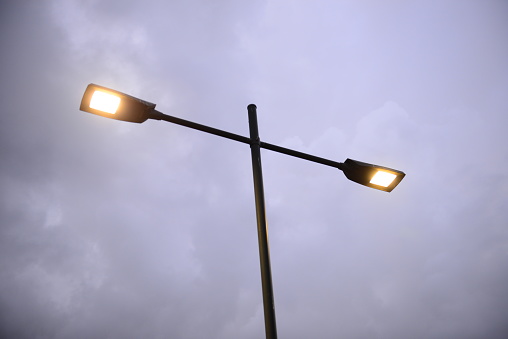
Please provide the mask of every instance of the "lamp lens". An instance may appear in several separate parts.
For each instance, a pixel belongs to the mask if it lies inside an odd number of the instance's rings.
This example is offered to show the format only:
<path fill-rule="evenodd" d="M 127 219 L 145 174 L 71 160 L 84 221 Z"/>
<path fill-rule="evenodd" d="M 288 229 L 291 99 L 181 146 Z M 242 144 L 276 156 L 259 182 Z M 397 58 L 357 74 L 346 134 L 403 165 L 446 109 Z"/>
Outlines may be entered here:
<path fill-rule="evenodd" d="M 89 104 L 90 108 L 99 110 L 108 113 L 115 114 L 121 101 L 120 97 L 102 91 L 96 90 L 93 94 Z"/>
<path fill-rule="evenodd" d="M 396 175 L 394 174 L 379 170 L 372 178 L 370 182 L 371 184 L 380 185 L 378 186 L 388 187 L 393 181 L 396 177 Z"/>

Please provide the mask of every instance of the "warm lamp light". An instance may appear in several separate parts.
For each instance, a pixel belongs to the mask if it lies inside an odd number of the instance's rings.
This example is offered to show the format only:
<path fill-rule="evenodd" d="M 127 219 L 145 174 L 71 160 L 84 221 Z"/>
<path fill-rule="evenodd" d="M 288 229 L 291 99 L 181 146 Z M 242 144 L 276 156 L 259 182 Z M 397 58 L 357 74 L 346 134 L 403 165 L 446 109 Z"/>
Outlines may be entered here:
<path fill-rule="evenodd" d="M 386 172 L 380 170 L 373 176 L 370 182 L 372 184 L 387 187 L 390 185 L 397 176 L 395 174 Z"/>
<path fill-rule="evenodd" d="M 108 113 L 115 114 L 117 110 L 121 100 L 118 96 L 98 90 L 96 90 L 93 94 L 91 98 L 89 107 L 93 109 L 99 110 Z"/>
<path fill-rule="evenodd" d="M 341 168 L 348 179 L 355 182 L 369 187 L 388 192 L 392 191 L 400 182 L 405 177 L 405 173 L 397 170 L 349 159 L 348 159 L 342 164 Z"/>
<path fill-rule="evenodd" d="M 93 84 L 89 84 L 83 96 L 80 107 L 80 110 L 97 115 L 123 121 L 141 123 L 150 118 L 156 105 L 152 103 L 136 98 L 121 92 Z"/>

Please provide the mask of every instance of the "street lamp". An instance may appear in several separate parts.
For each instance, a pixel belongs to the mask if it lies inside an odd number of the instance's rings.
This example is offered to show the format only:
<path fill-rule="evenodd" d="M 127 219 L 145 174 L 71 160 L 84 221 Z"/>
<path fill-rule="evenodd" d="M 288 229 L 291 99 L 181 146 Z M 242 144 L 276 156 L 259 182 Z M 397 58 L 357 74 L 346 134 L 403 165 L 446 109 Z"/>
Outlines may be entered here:
<path fill-rule="evenodd" d="M 260 149 L 262 148 L 337 168 L 342 171 L 348 179 L 360 184 L 383 191 L 390 192 L 396 187 L 405 176 L 404 172 L 349 159 L 342 163 L 260 141 L 257 119 L 256 106 L 252 104 L 247 107 L 248 111 L 250 138 L 161 113 L 155 109 L 155 104 L 139 99 L 115 90 L 89 83 L 81 101 L 80 110 L 101 116 L 124 121 L 142 123 L 148 119 L 161 120 L 177 124 L 240 142 L 250 145 L 251 150 L 256 208 L 263 300 L 266 338 L 273 339 L 277 338 L 273 292 L 268 241 L 268 235 L 265 208 Z"/>

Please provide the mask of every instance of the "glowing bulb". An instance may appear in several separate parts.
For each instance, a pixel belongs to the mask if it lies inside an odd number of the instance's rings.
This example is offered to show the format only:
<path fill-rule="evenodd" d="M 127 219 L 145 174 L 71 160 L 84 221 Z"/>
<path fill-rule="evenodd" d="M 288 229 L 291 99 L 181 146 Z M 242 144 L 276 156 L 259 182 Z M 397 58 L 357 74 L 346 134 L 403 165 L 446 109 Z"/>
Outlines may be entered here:
<path fill-rule="evenodd" d="M 121 101 L 120 97 L 102 91 L 96 90 L 93 94 L 90 103 L 89 108 L 96 109 L 108 113 L 115 114 Z"/>
<path fill-rule="evenodd" d="M 396 175 L 394 174 L 379 170 L 372 178 L 370 182 L 371 184 L 380 185 L 378 186 L 388 187 L 393 181 L 396 177 Z"/>

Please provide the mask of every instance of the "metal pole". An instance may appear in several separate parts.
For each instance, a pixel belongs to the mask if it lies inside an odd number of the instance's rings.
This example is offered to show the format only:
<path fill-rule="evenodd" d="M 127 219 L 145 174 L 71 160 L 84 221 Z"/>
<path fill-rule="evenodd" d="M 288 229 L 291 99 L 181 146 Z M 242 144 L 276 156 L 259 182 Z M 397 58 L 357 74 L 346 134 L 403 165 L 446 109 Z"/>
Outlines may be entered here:
<path fill-rule="evenodd" d="M 270 259 L 268 240 L 268 234 L 265 207 L 262 173 L 260 149 L 260 142 L 257 119 L 256 107 L 253 103 L 246 108 L 248 109 L 249 125 L 251 143 L 250 145 L 251 149 L 253 173 L 257 222 L 258 237 L 263 299 L 266 339 L 276 339 L 277 337 L 274 302 L 272 282 Z"/>

